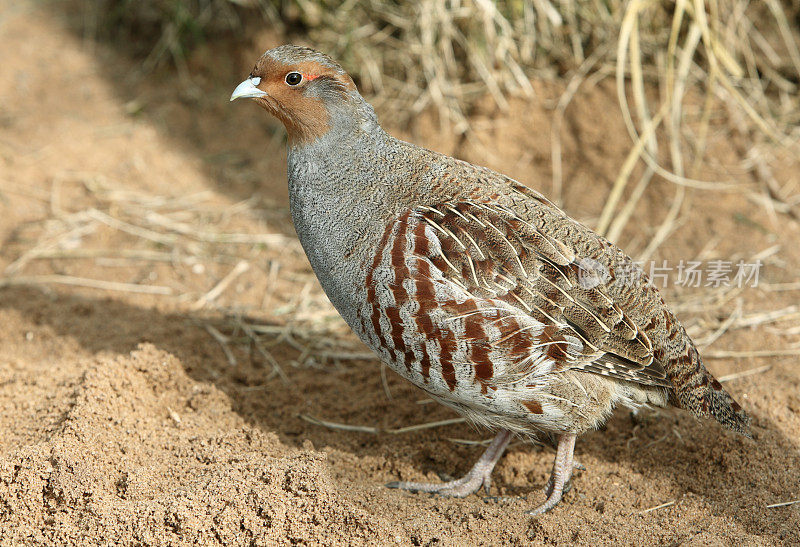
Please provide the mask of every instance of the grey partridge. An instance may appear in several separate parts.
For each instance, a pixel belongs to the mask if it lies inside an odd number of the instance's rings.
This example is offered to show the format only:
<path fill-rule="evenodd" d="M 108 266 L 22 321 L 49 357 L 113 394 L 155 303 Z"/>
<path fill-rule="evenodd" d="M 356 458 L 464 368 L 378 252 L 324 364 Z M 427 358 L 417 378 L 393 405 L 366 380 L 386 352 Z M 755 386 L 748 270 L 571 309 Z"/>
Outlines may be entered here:
<path fill-rule="evenodd" d="M 327 55 L 308 48 L 285 45 L 267 51 L 230 98 L 250 97 L 284 124 L 288 134 L 288 177 L 291 214 L 299 239 L 327 296 L 355 333 L 394 371 L 474 423 L 498 433 L 483 455 L 465 477 L 440 484 L 397 482 L 390 487 L 462 497 L 490 485 L 490 473 L 512 437 L 548 432 L 558 438 L 557 452 L 544 503 L 530 513 L 539 515 L 557 505 L 572 474 L 575 436 L 601 426 L 618 404 L 631 408 L 672 405 L 715 420 L 729 429 L 748 436 L 749 417 L 705 368 L 695 345 L 642 270 L 616 246 L 571 218 L 537 192 L 497 172 L 401 141 L 387 134 L 347 73 Z"/>

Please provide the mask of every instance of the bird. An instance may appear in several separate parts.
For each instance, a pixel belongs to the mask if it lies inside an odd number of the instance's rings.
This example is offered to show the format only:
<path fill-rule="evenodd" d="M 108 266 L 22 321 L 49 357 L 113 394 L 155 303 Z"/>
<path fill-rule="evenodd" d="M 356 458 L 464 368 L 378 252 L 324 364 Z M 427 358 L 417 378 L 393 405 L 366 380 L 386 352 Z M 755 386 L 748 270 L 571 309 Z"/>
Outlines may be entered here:
<path fill-rule="evenodd" d="M 281 45 L 263 53 L 246 79 L 237 86 L 229 99 L 250 98 L 284 124 L 287 134 L 287 167 L 290 214 L 300 242 L 327 297 L 354 332 L 384 363 L 440 403 L 454 409 L 472 423 L 496 433 L 494 438 L 465 477 L 440 483 L 392 482 L 389 487 L 461 498 L 490 488 L 492 471 L 512 438 L 531 439 L 544 434 L 557 441 L 556 454 L 543 502 L 528 513 L 536 516 L 555 508 L 571 485 L 576 437 L 603 426 L 615 407 L 679 407 L 701 418 L 711 418 L 733 431 L 749 437 L 749 416 L 704 366 L 697 348 L 640 266 L 618 247 L 569 216 L 539 192 L 503 174 L 394 138 L 381 127 L 373 107 L 362 97 L 350 75 L 328 55 L 305 46 Z"/>

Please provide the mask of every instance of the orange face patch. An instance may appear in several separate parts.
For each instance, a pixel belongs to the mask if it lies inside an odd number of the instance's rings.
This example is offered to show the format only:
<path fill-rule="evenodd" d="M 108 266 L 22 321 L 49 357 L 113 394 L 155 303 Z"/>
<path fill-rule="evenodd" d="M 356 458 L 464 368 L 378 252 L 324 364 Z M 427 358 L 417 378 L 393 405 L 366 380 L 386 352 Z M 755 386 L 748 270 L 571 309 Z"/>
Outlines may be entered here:
<path fill-rule="evenodd" d="M 326 107 L 320 98 L 305 96 L 302 91 L 305 85 L 321 77 L 330 77 L 340 82 L 346 90 L 355 90 L 355 85 L 348 75 L 315 62 L 305 62 L 294 64 L 284 64 L 265 54 L 257 63 L 250 76 L 262 78 L 258 88 L 267 92 L 267 96 L 257 99 L 258 103 L 281 121 L 287 129 L 290 144 L 303 144 L 314 141 L 328 132 L 330 128 L 330 118 Z M 286 75 L 291 72 L 299 72 L 303 77 L 303 81 L 295 86 L 288 86 L 285 80 Z"/>
<path fill-rule="evenodd" d="M 266 92 L 268 96 L 257 99 L 258 103 L 283 123 L 287 131 L 290 144 L 302 144 L 314 141 L 328 132 L 330 128 L 328 112 L 321 100 L 304 96 L 301 90 L 303 86 L 288 86 L 285 81 L 286 74 L 290 72 L 299 72 L 308 83 L 325 74 L 318 66 L 286 65 L 264 56 L 259 61 L 251 74 L 261 78 L 259 88 Z"/>

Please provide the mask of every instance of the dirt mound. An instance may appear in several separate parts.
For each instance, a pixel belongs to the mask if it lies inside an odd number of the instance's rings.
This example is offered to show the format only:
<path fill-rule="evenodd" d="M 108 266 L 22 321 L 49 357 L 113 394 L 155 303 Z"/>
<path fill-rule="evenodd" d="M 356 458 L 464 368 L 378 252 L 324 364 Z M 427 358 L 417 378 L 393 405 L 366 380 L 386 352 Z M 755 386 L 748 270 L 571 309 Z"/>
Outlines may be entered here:
<path fill-rule="evenodd" d="M 301 542 L 322 542 L 335 537 L 364 538 L 377 532 L 364 511 L 341 495 L 333 485 L 323 452 L 285 448 L 275 435 L 249 426 L 232 410 L 228 398 L 216 388 L 191 380 L 177 358 L 146 343 L 126 357 L 96 358 L 76 365 L 85 372 L 69 387 L 70 394 L 58 402 L 60 417 L 40 442 L 22 447 L 0 459 L 0 495 L 3 501 L 3 542 L 80 543 L 82 539 L 104 537 L 104 541 L 155 544 L 170 542 L 269 545 L 278 541 Z"/>

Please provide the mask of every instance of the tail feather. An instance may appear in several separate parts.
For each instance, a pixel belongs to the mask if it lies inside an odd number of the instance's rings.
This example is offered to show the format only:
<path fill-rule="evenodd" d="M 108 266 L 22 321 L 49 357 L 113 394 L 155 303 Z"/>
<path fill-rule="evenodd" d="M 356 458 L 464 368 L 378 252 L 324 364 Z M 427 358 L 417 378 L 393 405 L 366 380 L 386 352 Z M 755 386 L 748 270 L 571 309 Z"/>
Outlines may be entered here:
<path fill-rule="evenodd" d="M 752 437 L 749 430 L 750 418 L 742 408 L 725 390 L 718 380 L 711 375 L 705 368 L 698 352 L 685 333 L 687 343 L 686 350 L 680 357 L 670 360 L 670 375 L 675 385 L 676 397 L 680 407 L 689 410 L 699 417 L 711 417 L 727 428 L 748 437 Z"/>

